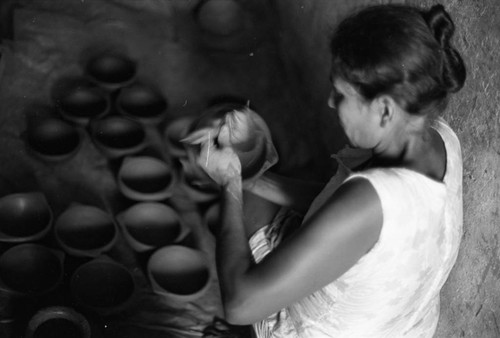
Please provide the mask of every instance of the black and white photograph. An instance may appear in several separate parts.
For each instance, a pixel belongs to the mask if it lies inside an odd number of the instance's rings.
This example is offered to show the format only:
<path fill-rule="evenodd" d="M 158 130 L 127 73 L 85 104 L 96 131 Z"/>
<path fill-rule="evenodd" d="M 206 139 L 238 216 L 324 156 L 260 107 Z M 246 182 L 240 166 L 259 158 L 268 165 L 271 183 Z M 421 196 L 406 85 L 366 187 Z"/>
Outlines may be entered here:
<path fill-rule="evenodd" d="M 0 0 L 0 338 L 500 338 L 500 1 L 491 0 Z"/>

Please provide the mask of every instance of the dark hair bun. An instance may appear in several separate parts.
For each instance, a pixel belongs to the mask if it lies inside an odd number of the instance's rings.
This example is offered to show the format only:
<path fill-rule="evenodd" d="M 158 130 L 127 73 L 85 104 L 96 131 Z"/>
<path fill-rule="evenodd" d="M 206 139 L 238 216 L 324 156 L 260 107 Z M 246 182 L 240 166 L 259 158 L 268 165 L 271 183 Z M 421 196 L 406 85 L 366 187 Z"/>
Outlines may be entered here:
<path fill-rule="evenodd" d="M 450 16 L 446 11 L 443 6 L 439 4 L 432 7 L 426 12 L 422 13 L 424 18 L 444 52 L 443 59 L 443 84 L 449 92 L 457 92 L 463 87 L 466 76 L 466 69 L 463 60 L 457 50 L 452 47 L 451 43 L 451 39 L 455 31 L 455 26 Z"/>

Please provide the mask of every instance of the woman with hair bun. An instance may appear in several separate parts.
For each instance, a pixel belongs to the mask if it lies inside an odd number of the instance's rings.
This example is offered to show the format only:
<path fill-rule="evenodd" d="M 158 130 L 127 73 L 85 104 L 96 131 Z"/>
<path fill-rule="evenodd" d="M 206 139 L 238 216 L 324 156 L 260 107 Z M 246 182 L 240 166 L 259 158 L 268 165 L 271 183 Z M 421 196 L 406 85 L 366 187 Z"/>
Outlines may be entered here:
<path fill-rule="evenodd" d="M 433 337 L 439 317 L 439 294 L 456 260 L 462 232 L 462 165 L 460 145 L 457 136 L 440 116 L 446 107 L 449 96 L 462 88 L 466 75 L 463 60 L 450 42 L 454 32 L 453 21 L 441 4 L 426 10 L 401 5 L 382 5 L 366 8 L 342 21 L 331 38 L 332 66 L 332 91 L 328 102 L 353 147 L 372 151 L 371 159 L 339 181 L 338 176 L 327 184 L 313 202 L 298 229 L 289 235 L 282 219 L 257 230 L 247 242 L 243 209 L 243 186 L 238 158 L 230 147 L 221 147 L 215 137 L 202 146 L 199 163 L 222 188 L 223 209 L 221 226 L 217 234 L 217 265 L 226 320 L 236 325 L 253 324 L 257 337 Z M 263 185 L 257 182 L 250 190 L 262 196 Z"/>

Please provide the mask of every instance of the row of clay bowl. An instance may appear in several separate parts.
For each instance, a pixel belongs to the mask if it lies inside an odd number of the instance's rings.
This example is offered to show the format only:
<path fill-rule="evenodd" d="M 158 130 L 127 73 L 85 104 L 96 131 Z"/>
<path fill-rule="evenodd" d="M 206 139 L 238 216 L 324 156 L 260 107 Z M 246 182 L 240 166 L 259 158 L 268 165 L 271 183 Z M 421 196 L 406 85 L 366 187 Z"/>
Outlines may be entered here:
<path fill-rule="evenodd" d="M 175 183 L 180 180 L 185 183 L 183 188 L 192 200 L 202 202 L 214 199 L 217 194 L 217 188 L 208 180 L 201 183 L 197 178 L 204 176 L 192 161 L 186 158 L 185 146 L 179 141 L 188 133 L 193 117 L 185 116 L 166 121 L 167 101 L 156 88 L 134 81 L 136 63 L 126 56 L 113 53 L 103 53 L 89 60 L 85 68 L 86 80 L 63 80 L 54 87 L 53 100 L 58 109 L 59 115 L 40 118 L 29 118 L 24 135 L 29 152 L 46 161 L 60 161 L 69 159 L 77 153 L 80 147 L 86 130 L 96 147 L 109 159 L 122 161 L 116 176 L 119 190 L 128 198 L 138 201 L 158 201 L 171 197 Z M 181 158 L 182 168 L 180 173 L 173 166 L 172 160 Z M 147 152 L 151 147 L 161 148 L 153 156 Z M 165 124 L 163 135 L 156 128 L 160 123 Z M 113 101 L 109 98 L 113 95 L 117 96 Z"/>
<path fill-rule="evenodd" d="M 40 192 L 9 194 L 0 199 L 0 241 L 11 246 L 0 255 L 0 290 L 21 298 L 42 296 L 60 288 L 66 274 L 70 273 L 69 288 L 72 298 L 81 308 L 106 316 L 129 308 L 137 296 L 136 281 L 128 268 L 106 254 L 113 246 L 118 235 L 118 228 L 136 252 L 151 252 L 146 265 L 147 276 L 153 291 L 173 302 L 185 302 L 194 300 L 203 295 L 209 285 L 211 278 L 208 260 L 201 251 L 177 243 L 183 233 L 181 221 L 174 209 L 160 203 L 138 203 L 116 216 L 116 221 L 104 211 L 96 207 L 74 204 L 70 206 L 55 219 L 45 197 Z M 68 256 L 86 259 L 72 271 L 65 271 L 65 260 Z M 41 244 L 48 233 L 52 233 L 59 247 Z"/>
<path fill-rule="evenodd" d="M 145 126 L 155 125 L 165 119 L 168 102 L 154 85 L 136 79 L 137 63 L 127 56 L 113 52 L 104 52 L 89 59 L 84 67 L 84 76 L 79 76 L 61 79 L 52 88 L 52 99 L 59 116 L 28 118 L 25 137 L 29 150 L 40 158 L 49 161 L 60 161 L 72 157 L 80 148 L 85 128 L 96 146 L 108 157 L 115 158 L 138 152 L 147 146 Z"/>
<path fill-rule="evenodd" d="M 44 161 L 66 161 L 78 152 L 86 133 L 106 158 L 122 160 L 116 175 L 118 188 L 123 195 L 136 203 L 114 215 L 93 205 L 72 204 L 56 217 L 42 192 L 32 192 L 13 194 L 0 198 L 0 241 L 11 246 L 0 255 L 0 289 L 25 297 L 44 294 L 57 288 L 64 281 L 65 261 L 69 256 L 86 259 L 71 274 L 69 281 L 71 294 L 79 307 L 105 315 L 117 313 L 133 304 L 137 286 L 131 271 L 107 254 L 121 235 L 135 252 L 149 254 L 146 267 L 147 277 L 154 292 L 176 302 L 187 302 L 201 297 L 208 288 L 211 274 L 207 257 L 199 250 L 179 244 L 189 230 L 176 210 L 164 201 L 174 196 L 174 187 L 180 184 L 184 193 L 195 203 L 211 203 L 204 215 L 205 222 L 210 227 L 218 221 L 219 205 L 215 202 L 219 192 L 193 162 L 180 140 L 187 135 L 193 117 L 183 117 L 169 121 L 161 138 L 167 151 L 167 159 L 140 153 L 149 147 L 148 130 L 165 122 L 167 101 L 151 83 L 136 79 L 136 63 L 120 54 L 106 53 L 90 59 L 85 66 L 85 77 L 63 80 L 54 87 L 53 100 L 59 115 L 29 121 L 25 135 L 29 151 Z M 52 306 L 39 309 L 26 324 L 25 338 L 52 337 L 55 331 L 62 337 L 91 338 L 93 329 L 87 318 L 75 309 L 67 306 Z M 242 8 L 237 0 L 203 0 L 195 10 L 199 25 L 206 32 L 223 37 L 233 36 L 244 27 Z M 56 247 L 40 244 L 49 235 L 55 239 Z M 180 173 L 173 164 L 172 158 L 181 164 Z"/>
<path fill-rule="evenodd" d="M 108 254 L 121 235 L 136 253 L 147 253 L 146 275 L 153 291 L 173 302 L 188 302 L 201 297 L 209 286 L 211 275 L 208 259 L 202 251 L 181 244 L 182 240 L 190 231 L 177 211 L 166 202 L 173 194 L 180 177 L 184 178 L 190 175 L 178 174 L 170 159 L 187 157 L 183 146 L 179 141 L 187 132 L 191 118 L 180 118 L 168 124 L 163 136 L 167 149 L 173 150 L 167 159 L 139 153 L 145 146 L 145 128 L 155 127 L 160 120 L 143 113 L 141 117 L 133 116 L 121 108 L 127 97 L 135 98 L 127 105 L 139 111 L 158 98 L 158 91 L 153 95 L 144 86 L 135 88 L 133 79 L 126 80 L 122 76 L 120 85 L 108 86 L 93 75 L 92 83 L 79 81 L 61 91 L 55 91 L 54 100 L 59 109 L 60 117 L 44 118 L 28 126 L 27 140 L 32 152 L 44 160 L 57 161 L 67 159 L 75 153 L 86 129 L 99 149 L 110 159 L 121 159 L 116 175 L 118 190 L 133 203 L 125 209 L 112 214 L 95 206 L 74 203 L 55 216 L 42 192 L 18 193 L 0 197 L 0 241 L 12 246 L 0 255 L 0 286 L 2 290 L 21 297 L 36 296 L 59 290 L 65 275 L 70 274 L 68 285 L 73 300 L 81 307 L 103 315 L 110 315 L 129 308 L 137 294 L 137 286 L 131 271 Z M 199 187 L 188 188 L 196 202 L 215 199 L 217 191 L 197 191 Z M 65 271 L 65 261 L 70 256 L 85 260 L 73 271 Z M 106 65 L 128 59 L 114 55 L 105 55 L 99 60 Z M 115 94 L 116 113 L 110 113 L 107 105 Z M 50 235 L 55 245 L 40 244 Z M 80 111 L 72 110 L 70 103 L 83 107 Z M 157 105 L 161 111 L 164 116 L 166 105 Z M 184 165 L 189 168 L 189 160 Z"/>

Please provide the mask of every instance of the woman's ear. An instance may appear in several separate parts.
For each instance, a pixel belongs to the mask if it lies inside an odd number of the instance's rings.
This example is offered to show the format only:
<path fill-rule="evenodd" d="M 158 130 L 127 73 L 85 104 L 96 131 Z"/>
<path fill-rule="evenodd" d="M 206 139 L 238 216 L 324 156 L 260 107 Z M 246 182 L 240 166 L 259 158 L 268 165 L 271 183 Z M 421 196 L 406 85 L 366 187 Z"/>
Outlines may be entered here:
<path fill-rule="evenodd" d="M 375 108 L 379 114 L 380 120 L 380 126 L 385 127 L 393 121 L 396 110 L 396 104 L 391 96 L 383 95 L 375 99 Z"/>

